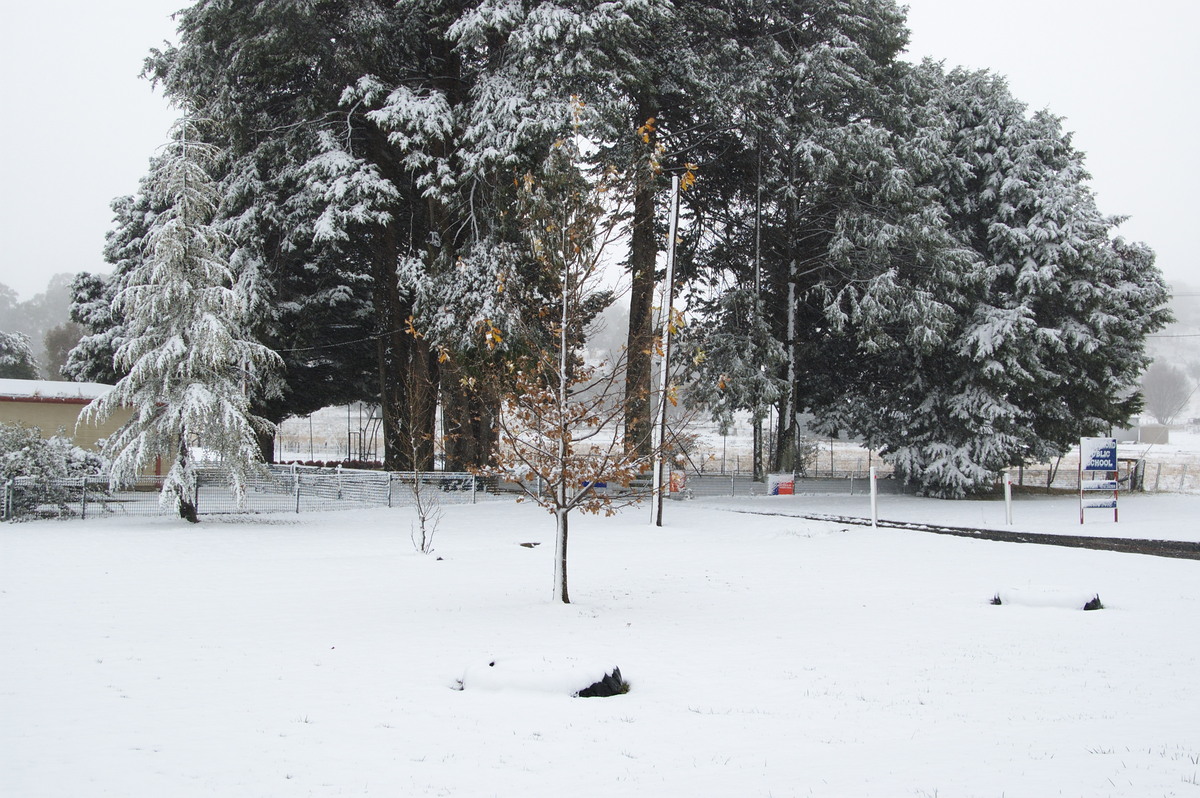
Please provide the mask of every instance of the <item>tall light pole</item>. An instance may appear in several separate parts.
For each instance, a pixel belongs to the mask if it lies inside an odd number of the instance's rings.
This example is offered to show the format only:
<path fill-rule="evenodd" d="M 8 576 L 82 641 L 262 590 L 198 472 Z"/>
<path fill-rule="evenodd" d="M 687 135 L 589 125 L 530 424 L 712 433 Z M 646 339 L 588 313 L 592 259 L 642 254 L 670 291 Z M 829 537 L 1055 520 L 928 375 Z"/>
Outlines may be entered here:
<path fill-rule="evenodd" d="M 670 359 L 670 336 L 672 323 L 673 277 L 678 221 L 680 183 L 679 176 L 673 176 L 672 181 L 671 206 L 662 312 L 662 328 L 661 389 L 659 397 L 658 416 L 652 431 L 653 447 L 653 525 L 661 527 L 664 495 L 664 462 L 663 451 L 665 447 L 667 410 L 670 381 L 669 363 Z M 666 488 L 669 492 L 669 481 Z"/>

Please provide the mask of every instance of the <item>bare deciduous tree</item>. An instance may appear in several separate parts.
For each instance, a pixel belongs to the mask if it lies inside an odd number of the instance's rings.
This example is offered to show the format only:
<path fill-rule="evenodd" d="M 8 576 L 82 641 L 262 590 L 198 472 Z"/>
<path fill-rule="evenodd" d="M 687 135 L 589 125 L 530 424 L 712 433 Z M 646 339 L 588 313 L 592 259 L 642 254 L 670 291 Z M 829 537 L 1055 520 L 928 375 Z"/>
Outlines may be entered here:
<path fill-rule="evenodd" d="M 1147 412 L 1163 425 L 1170 425 L 1186 407 L 1195 389 L 1185 372 L 1164 362 L 1155 360 L 1142 377 L 1142 390 Z"/>
<path fill-rule="evenodd" d="M 611 513 L 622 497 L 598 486 L 626 484 L 648 465 L 650 457 L 625 443 L 624 353 L 608 363 L 590 364 L 583 359 L 589 324 L 612 299 L 604 287 L 603 252 L 619 236 L 623 218 L 615 207 L 622 192 L 618 175 L 608 170 L 591 179 L 584 173 L 576 143 L 570 139 L 558 142 L 551 150 L 538 176 L 526 175 L 520 186 L 520 224 L 532 257 L 545 304 L 538 315 L 542 329 L 524 331 L 526 340 L 541 341 L 510 366 L 497 423 L 499 435 L 495 470 L 519 481 L 528 497 L 556 517 L 553 599 L 569 604 L 567 560 L 569 518 L 572 512 Z"/>

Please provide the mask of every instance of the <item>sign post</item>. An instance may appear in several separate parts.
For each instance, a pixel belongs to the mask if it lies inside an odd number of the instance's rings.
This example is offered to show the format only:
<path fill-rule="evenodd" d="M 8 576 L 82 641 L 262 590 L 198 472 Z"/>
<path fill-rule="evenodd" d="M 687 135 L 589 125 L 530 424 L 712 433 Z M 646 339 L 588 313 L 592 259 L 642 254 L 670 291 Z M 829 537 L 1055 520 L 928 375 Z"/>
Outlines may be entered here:
<path fill-rule="evenodd" d="M 1084 514 L 1086 509 L 1112 509 L 1114 524 L 1118 521 L 1119 474 L 1117 460 L 1117 447 L 1115 438 L 1081 438 L 1080 445 L 1079 480 L 1080 502 L 1080 523 L 1084 524 Z M 1111 496 L 1087 498 L 1086 494 L 1102 494 L 1111 492 Z"/>

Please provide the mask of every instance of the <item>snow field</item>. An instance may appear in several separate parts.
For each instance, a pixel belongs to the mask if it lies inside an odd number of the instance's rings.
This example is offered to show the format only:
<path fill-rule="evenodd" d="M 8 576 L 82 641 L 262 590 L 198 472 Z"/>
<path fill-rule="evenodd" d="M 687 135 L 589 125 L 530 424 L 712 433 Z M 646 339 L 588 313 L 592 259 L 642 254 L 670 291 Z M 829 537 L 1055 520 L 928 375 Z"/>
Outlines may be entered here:
<path fill-rule="evenodd" d="M 3 525 L 0 538 L 0 794 L 16 796 L 841 796 L 1191 795 L 1200 772 L 1200 729 L 1193 683 L 1200 649 L 1197 562 L 983 541 L 725 512 L 710 507 L 672 503 L 666 529 L 650 529 L 640 508 L 611 519 L 574 517 L 570 547 L 571 606 L 551 604 L 553 519 L 528 505 L 448 506 L 431 557 L 412 551 L 408 510 L 358 511 L 199 524 L 152 518 Z M 625 696 L 587 700 L 531 689 L 454 690 L 465 670 L 490 660 L 541 661 L 549 657 L 618 665 L 633 689 Z M 988 603 L 1001 588 L 1063 586 L 1099 593 L 1108 609 L 1099 612 Z"/>

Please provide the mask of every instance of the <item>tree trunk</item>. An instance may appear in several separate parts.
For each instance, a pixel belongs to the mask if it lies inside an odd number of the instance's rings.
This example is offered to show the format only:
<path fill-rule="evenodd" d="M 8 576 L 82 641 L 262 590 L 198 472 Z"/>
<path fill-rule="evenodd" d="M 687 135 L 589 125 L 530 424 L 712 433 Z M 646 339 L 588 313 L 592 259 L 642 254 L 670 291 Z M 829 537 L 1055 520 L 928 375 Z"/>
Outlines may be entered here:
<path fill-rule="evenodd" d="M 177 487 L 178 506 L 180 517 L 191 523 L 198 523 L 198 516 L 195 493 L 196 489 L 195 483 L 192 479 L 189 484 L 185 484 Z M 180 434 L 178 448 L 177 461 L 185 483 L 189 482 L 189 454 L 186 439 L 186 430 Z"/>
<path fill-rule="evenodd" d="M 405 460 L 402 470 L 417 471 L 430 471 L 434 469 L 436 428 L 437 386 L 437 364 L 431 352 L 428 342 L 423 339 L 410 339 L 409 360 L 406 365 L 409 378 L 407 417 L 401 424 L 401 433 L 405 447 Z"/>
<path fill-rule="evenodd" d="M 554 600 L 566 604 L 570 603 L 568 590 L 567 575 L 568 511 L 560 507 L 556 512 L 556 544 L 554 578 Z"/>
<path fill-rule="evenodd" d="M 275 462 L 275 450 L 276 434 L 274 430 L 269 431 L 260 431 L 256 433 L 256 439 L 258 444 L 259 452 L 262 462 L 270 464 Z"/>
<path fill-rule="evenodd" d="M 652 351 L 654 334 L 652 314 L 657 246 L 654 233 L 654 187 L 649 179 L 639 184 L 635 190 L 629 264 L 631 278 L 629 323 L 627 341 L 627 367 L 625 393 L 625 415 L 626 445 L 643 457 L 649 456 L 651 451 L 651 389 Z"/>
<path fill-rule="evenodd" d="M 788 397 L 782 397 L 779 401 L 776 408 L 778 421 L 777 426 L 777 438 L 771 468 L 775 473 L 789 473 L 793 472 L 795 461 L 794 430 L 794 419 L 789 414 L 789 407 L 790 403 Z"/>
<path fill-rule="evenodd" d="M 443 436 L 447 471 L 461 471 L 484 467 L 490 464 L 494 448 L 496 400 L 475 389 L 463 386 L 460 381 L 462 371 L 446 363 L 443 367 L 442 392 Z"/>
<path fill-rule="evenodd" d="M 409 470 L 404 467 L 412 458 L 404 428 L 409 409 L 407 367 L 412 354 L 412 337 L 404 330 L 410 304 L 401 297 L 396 277 L 396 266 L 399 254 L 399 244 L 395 221 L 382 230 L 372 264 L 374 310 L 379 337 L 377 343 L 377 358 L 384 447 L 384 468 L 388 470 Z"/>

